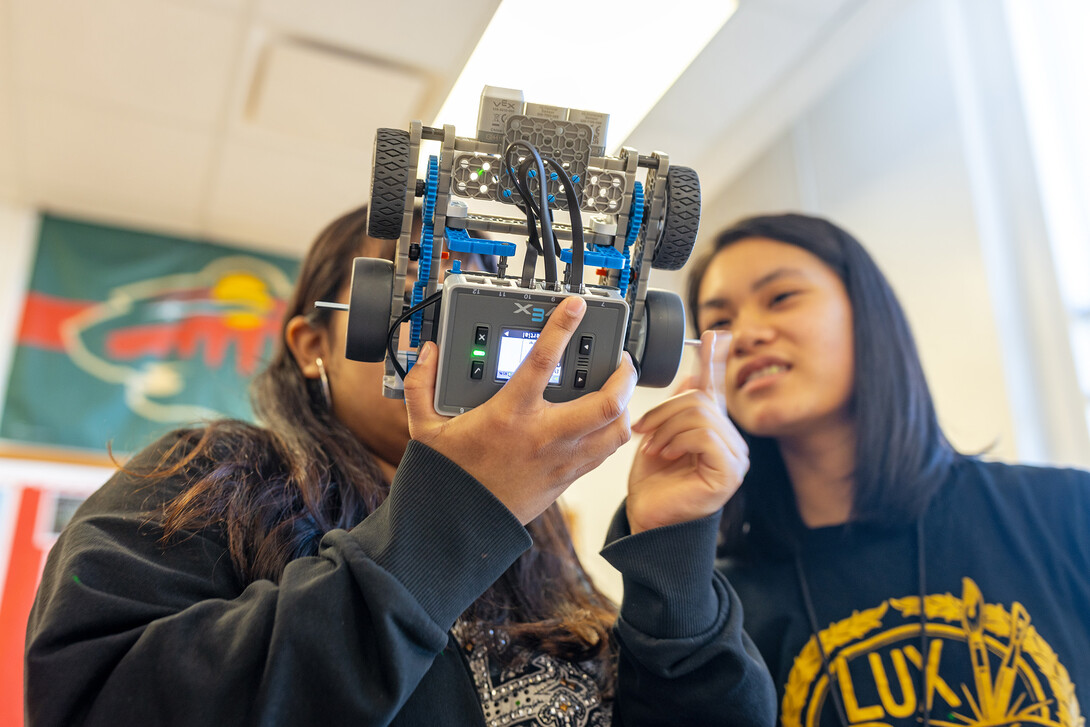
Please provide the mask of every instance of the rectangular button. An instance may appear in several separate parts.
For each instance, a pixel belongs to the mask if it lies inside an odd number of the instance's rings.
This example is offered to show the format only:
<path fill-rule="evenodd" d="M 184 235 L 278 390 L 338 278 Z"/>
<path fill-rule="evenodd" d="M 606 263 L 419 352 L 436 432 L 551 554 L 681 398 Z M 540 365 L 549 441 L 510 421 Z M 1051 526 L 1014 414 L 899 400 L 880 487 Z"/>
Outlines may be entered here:
<path fill-rule="evenodd" d="M 587 370 L 577 369 L 575 373 L 574 382 L 574 388 L 578 389 L 582 389 L 586 387 L 588 374 Z"/>
<path fill-rule="evenodd" d="M 484 361 L 473 360 L 471 363 L 471 369 L 470 371 L 471 379 L 476 379 L 478 380 L 483 378 L 484 368 Z"/>
<path fill-rule="evenodd" d="M 590 336 L 582 336 L 579 345 L 579 356 L 589 356 L 591 353 L 593 338 Z"/>
<path fill-rule="evenodd" d="M 487 344 L 488 338 L 488 326 L 476 326 L 474 345 L 477 346 L 483 346 Z"/>

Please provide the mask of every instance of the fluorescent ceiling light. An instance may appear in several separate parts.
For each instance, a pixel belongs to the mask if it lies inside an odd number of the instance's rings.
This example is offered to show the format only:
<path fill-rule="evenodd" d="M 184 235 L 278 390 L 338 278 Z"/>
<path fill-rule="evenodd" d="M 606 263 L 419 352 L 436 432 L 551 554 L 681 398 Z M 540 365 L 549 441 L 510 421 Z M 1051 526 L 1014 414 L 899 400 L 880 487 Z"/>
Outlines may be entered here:
<path fill-rule="evenodd" d="M 737 0 L 672 0 L 668 2 L 641 0 L 503 0 L 433 124 L 453 124 L 459 136 L 475 136 L 480 96 L 485 85 L 523 90 L 526 102 L 609 113 L 610 117 L 606 143 L 609 154 L 620 148 L 628 136 L 737 9 Z"/>

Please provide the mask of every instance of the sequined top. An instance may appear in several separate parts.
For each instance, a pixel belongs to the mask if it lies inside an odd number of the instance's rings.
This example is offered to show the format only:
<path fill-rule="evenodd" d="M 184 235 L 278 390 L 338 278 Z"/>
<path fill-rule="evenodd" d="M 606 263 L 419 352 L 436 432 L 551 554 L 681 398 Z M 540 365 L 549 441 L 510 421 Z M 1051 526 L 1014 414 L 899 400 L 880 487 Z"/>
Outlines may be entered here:
<path fill-rule="evenodd" d="M 452 630 L 455 638 L 466 655 L 488 727 L 603 727 L 611 723 L 612 705 L 601 700 L 598 686 L 593 676 L 581 665 L 561 660 L 544 653 L 527 651 L 511 646 L 502 631 L 482 624 L 459 621 Z"/>

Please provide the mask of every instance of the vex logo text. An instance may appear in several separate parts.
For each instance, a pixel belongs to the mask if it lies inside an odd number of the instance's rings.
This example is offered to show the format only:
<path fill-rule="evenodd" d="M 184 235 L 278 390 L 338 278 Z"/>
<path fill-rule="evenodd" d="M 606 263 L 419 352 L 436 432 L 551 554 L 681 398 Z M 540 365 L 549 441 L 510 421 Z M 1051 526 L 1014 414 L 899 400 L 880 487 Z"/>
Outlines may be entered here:
<path fill-rule="evenodd" d="M 555 305 L 547 309 L 528 303 L 525 304 L 515 303 L 515 314 L 524 314 L 530 316 L 533 322 L 543 322 L 550 316 L 555 309 Z"/>

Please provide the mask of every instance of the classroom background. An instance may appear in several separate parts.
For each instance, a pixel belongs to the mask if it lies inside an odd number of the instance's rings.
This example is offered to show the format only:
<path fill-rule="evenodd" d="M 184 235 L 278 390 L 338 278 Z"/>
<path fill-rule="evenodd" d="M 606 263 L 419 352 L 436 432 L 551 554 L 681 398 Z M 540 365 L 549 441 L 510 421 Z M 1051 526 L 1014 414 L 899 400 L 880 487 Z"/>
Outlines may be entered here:
<path fill-rule="evenodd" d="M 1078 0 L 770 0 L 576 3 L 499 0 L 380 2 L 373 0 L 0 0 L 0 592 L 0 725 L 21 723 L 23 630 L 45 554 L 76 506 L 114 471 L 108 443 L 119 459 L 180 421 L 249 413 L 244 386 L 276 337 L 277 315 L 300 257 L 325 222 L 367 200 L 375 128 L 449 123 L 470 136 L 483 84 L 523 89 L 528 101 L 610 112 L 609 149 L 661 150 L 701 175 L 703 209 L 699 247 L 718 229 L 743 215 L 789 209 L 826 216 L 852 231 L 875 255 L 907 308 L 944 428 L 959 449 L 995 458 L 1090 467 L 1090 48 L 1085 43 L 1090 7 Z M 574 485 L 563 498 L 582 560 L 605 592 L 618 597 L 621 579 L 596 553 L 612 513 L 622 498 L 635 441 Z M 683 292 L 685 270 L 653 274 L 650 285 Z M 632 407 L 633 419 L 669 392 L 639 388 Z"/>

